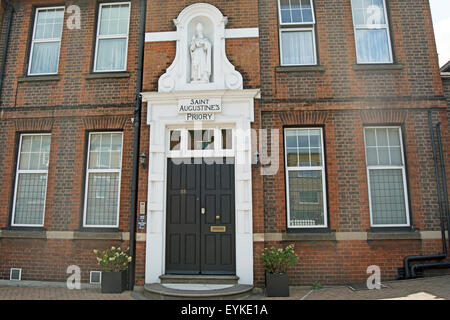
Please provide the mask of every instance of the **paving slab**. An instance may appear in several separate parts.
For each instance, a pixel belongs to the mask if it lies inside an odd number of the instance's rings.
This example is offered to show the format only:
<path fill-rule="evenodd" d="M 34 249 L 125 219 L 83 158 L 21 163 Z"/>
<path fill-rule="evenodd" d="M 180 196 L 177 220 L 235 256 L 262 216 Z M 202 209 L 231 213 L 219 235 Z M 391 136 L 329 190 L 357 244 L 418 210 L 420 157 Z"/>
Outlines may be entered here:
<path fill-rule="evenodd" d="M 402 281 L 383 282 L 384 288 L 380 290 L 366 290 L 360 289 L 355 291 L 346 286 L 325 287 L 320 290 L 314 290 L 309 286 L 305 286 L 291 287 L 291 296 L 288 298 L 270 298 L 266 297 L 261 293 L 255 294 L 247 298 L 247 300 L 450 300 L 450 276 L 427 278 Z M 71 290 L 64 288 L 62 284 L 48 283 L 14 283 L 7 281 L 0 281 L 0 300 L 123 300 L 146 299 L 141 292 L 143 288 L 136 287 L 136 291 L 131 292 L 127 291 L 121 294 L 102 294 L 100 288 L 87 285 L 83 286 L 81 290 Z"/>

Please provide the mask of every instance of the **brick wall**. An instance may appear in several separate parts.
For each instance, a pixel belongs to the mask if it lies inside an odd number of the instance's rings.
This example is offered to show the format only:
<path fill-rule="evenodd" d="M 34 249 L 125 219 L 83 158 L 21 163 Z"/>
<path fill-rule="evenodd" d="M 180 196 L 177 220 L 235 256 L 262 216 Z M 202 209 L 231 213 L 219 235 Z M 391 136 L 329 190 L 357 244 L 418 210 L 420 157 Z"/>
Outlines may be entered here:
<path fill-rule="evenodd" d="M 131 0 L 131 17 L 128 50 L 127 71 L 119 76 L 115 75 L 91 76 L 96 30 L 97 1 L 83 0 L 61 2 L 50 0 L 13 0 L 16 11 L 13 22 L 0 107 L 0 166 L 1 170 L 0 185 L 3 191 L 0 196 L 0 229 L 4 230 L 0 237 L 0 279 L 9 278 L 9 268 L 14 267 L 23 268 L 23 280 L 66 280 L 66 267 L 73 264 L 81 267 L 84 282 L 88 281 L 90 270 L 99 270 L 92 250 L 105 248 L 112 245 L 127 247 L 128 243 L 132 158 L 133 126 L 131 121 L 135 104 L 140 14 L 140 0 Z M 84 202 L 87 138 L 90 131 L 120 131 L 124 132 L 119 228 L 108 233 L 81 230 Z M 51 132 L 51 145 L 44 229 L 26 232 L 9 227 L 13 195 L 18 135 L 23 132 L 43 132 Z M 70 30 L 65 23 L 69 16 L 66 11 L 62 37 L 58 77 L 43 78 L 39 81 L 31 81 L 26 75 L 28 64 L 31 29 L 36 6 L 46 6 L 65 5 L 66 9 L 73 4 L 81 8 L 81 30 Z M 5 21 L 3 21 L 1 39 L 5 39 Z"/>
<path fill-rule="evenodd" d="M 356 53 L 350 0 L 315 0 L 318 58 L 320 68 L 304 71 L 300 68 L 280 68 L 278 10 L 276 1 L 262 0 L 259 4 L 261 79 L 260 127 L 267 129 L 278 129 L 281 134 L 286 126 L 320 126 L 324 128 L 329 228 L 330 233 L 371 233 L 367 179 L 363 129 L 365 125 L 401 125 L 404 136 L 408 191 L 413 229 L 417 231 L 439 231 L 439 214 L 435 176 L 427 114 L 433 109 L 433 124 L 440 122 L 447 124 L 446 102 L 443 95 L 428 1 L 388 1 L 390 23 L 394 56 L 394 68 L 369 68 L 356 66 Z M 264 241 L 255 243 L 255 257 L 264 246 L 284 246 L 294 242 L 301 263 L 290 271 L 291 284 L 331 283 L 362 282 L 367 278 L 366 268 L 373 264 L 381 266 L 383 279 L 394 279 L 404 257 L 408 255 L 440 252 L 440 240 L 395 240 L 342 241 L 295 240 L 291 242 Z M 280 151 L 276 161 L 281 168 L 276 175 L 263 177 L 264 227 L 266 234 L 288 234 L 284 161 L 284 144 L 282 138 L 278 146 Z M 264 285 L 264 271 L 259 261 L 255 258 L 255 280 L 258 285 Z M 445 150 L 449 149 L 448 128 L 445 124 L 442 129 Z M 304 232 L 298 238 L 307 239 Z"/>
<path fill-rule="evenodd" d="M 218 7 L 229 20 L 227 28 L 260 28 L 260 38 L 226 40 L 227 57 L 244 77 L 244 88 L 262 88 L 262 100 L 256 100 L 254 129 L 278 129 L 281 133 L 285 126 L 319 125 L 324 127 L 326 150 L 327 193 L 330 232 L 367 233 L 370 229 L 363 131 L 364 124 L 401 124 L 405 140 L 409 194 L 413 227 L 419 231 L 439 231 L 436 186 L 427 117 L 428 110 L 433 110 L 433 123 L 442 122 L 444 151 L 448 154 L 450 140 L 447 107 L 438 66 L 429 5 L 427 0 L 402 1 L 388 0 L 395 68 L 357 68 L 350 0 L 315 0 L 319 68 L 308 71 L 292 68 L 280 68 L 277 1 L 273 0 L 235 1 L 216 0 L 207 2 Z M 128 232 L 133 131 L 131 120 L 134 108 L 138 49 L 139 1 L 133 0 L 127 68 L 128 73 L 118 78 L 102 77 L 93 79 L 90 75 L 93 56 L 97 3 L 90 0 L 67 1 L 65 5 L 77 4 L 81 7 L 82 30 L 70 30 L 64 25 L 58 78 L 31 82 L 26 76 L 32 19 L 34 12 L 33 5 L 60 5 L 53 0 L 15 0 L 14 4 L 17 11 L 13 24 L 0 109 L 0 189 L 0 229 L 8 229 L 18 133 L 45 130 L 52 133 L 45 230 L 53 232 L 73 232 L 79 229 L 82 215 L 86 146 L 86 134 L 92 130 L 124 130 L 124 153 L 121 192 L 120 231 Z M 368 265 L 375 264 L 382 266 L 384 279 L 393 279 L 405 255 L 439 252 L 440 240 L 348 240 L 344 241 L 292 240 L 300 257 L 300 264 L 290 271 L 292 284 L 360 282 L 367 277 L 365 271 Z M 23 267 L 23 279 L 44 280 L 65 280 L 67 265 L 76 264 L 82 266 L 83 280 L 87 281 L 88 271 L 97 269 L 92 249 L 121 244 L 127 246 L 127 239 L 28 239 L 1 236 L 0 241 L 0 278 L 8 278 L 10 267 Z M 285 234 L 287 230 L 283 140 L 279 140 L 279 153 L 275 158 L 281 169 L 273 176 L 261 176 L 259 168 L 253 167 L 253 231 L 257 234 Z M 156 91 L 158 79 L 171 64 L 175 56 L 175 41 L 145 44 L 144 91 Z M 201 1 L 149 0 L 146 32 L 174 31 L 173 19 L 187 6 Z M 291 241 L 264 240 L 254 242 L 255 282 L 258 286 L 264 285 L 264 271 L 258 257 L 263 247 L 288 245 Z M 143 285 L 145 272 L 145 242 L 137 242 L 136 282 Z M 143 105 L 140 153 L 149 152 L 149 128 L 146 124 L 147 105 Z M 138 201 L 147 201 L 148 168 L 140 170 Z M 5 38 L 5 21 L 3 21 L 0 39 Z M 446 157 L 446 167 L 450 168 L 450 160 Z"/>
<path fill-rule="evenodd" d="M 278 16 L 277 1 L 263 0 L 259 3 L 259 17 L 261 60 L 261 78 L 263 97 L 274 99 L 291 99 L 308 100 L 332 98 L 336 99 L 388 97 L 426 97 L 442 95 L 442 87 L 438 68 L 432 23 L 428 1 L 424 0 L 406 1 L 395 0 L 388 1 L 394 61 L 401 69 L 397 70 L 359 70 L 355 67 L 356 61 L 356 53 L 350 0 L 315 0 L 318 55 L 319 64 L 324 67 L 324 71 L 306 72 L 279 70 L 275 67 L 280 66 L 279 49 Z"/>

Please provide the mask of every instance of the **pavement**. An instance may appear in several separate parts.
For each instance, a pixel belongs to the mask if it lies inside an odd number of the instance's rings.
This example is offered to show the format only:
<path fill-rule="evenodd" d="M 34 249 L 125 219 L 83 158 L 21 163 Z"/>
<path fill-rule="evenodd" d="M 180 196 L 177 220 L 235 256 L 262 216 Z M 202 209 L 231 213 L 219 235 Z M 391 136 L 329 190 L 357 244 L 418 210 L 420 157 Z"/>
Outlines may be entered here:
<path fill-rule="evenodd" d="M 352 289 L 348 286 L 341 286 L 325 287 L 319 290 L 312 290 L 312 288 L 307 286 L 299 287 L 291 287 L 291 296 L 288 298 L 267 298 L 260 294 L 253 295 L 248 299 L 255 300 L 450 300 L 450 276 L 436 277 L 402 281 L 383 282 L 383 288 L 379 290 L 374 290 L 362 289 L 358 290 Z M 140 300 L 144 299 L 142 293 L 142 287 L 137 287 L 136 291 L 131 292 L 127 291 L 121 294 L 102 294 L 100 288 L 96 286 L 83 285 L 81 290 L 70 290 L 64 287 L 65 284 L 57 284 L 33 282 L 24 282 L 20 283 L 8 281 L 0 281 L 0 300 Z"/>

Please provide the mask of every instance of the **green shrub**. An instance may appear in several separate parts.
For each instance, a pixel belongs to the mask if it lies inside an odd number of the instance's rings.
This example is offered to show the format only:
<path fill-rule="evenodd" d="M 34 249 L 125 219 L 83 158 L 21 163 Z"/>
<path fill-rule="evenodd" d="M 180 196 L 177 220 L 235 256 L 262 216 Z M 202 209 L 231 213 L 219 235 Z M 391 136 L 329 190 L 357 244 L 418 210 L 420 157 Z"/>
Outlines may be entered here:
<path fill-rule="evenodd" d="M 97 257 L 98 265 L 102 267 L 104 271 L 109 272 L 119 272 L 128 269 L 128 264 L 133 260 L 128 254 L 129 248 L 124 251 L 119 247 L 117 248 L 113 246 L 109 249 L 104 250 L 106 251 L 93 250 Z"/>
<path fill-rule="evenodd" d="M 288 268 L 293 266 L 297 264 L 298 258 L 294 251 L 294 245 L 290 245 L 284 249 L 277 249 L 273 247 L 269 249 L 268 248 L 264 248 L 260 257 L 261 260 L 266 271 L 275 274 L 281 274 L 286 273 Z"/>

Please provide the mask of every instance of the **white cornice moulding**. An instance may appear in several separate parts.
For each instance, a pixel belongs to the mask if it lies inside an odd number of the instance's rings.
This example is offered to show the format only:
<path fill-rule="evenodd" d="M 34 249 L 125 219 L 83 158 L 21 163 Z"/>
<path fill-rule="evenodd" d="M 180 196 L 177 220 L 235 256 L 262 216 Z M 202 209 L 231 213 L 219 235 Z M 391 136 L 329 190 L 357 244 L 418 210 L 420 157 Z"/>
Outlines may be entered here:
<path fill-rule="evenodd" d="M 159 42 L 172 41 L 176 41 L 177 39 L 177 33 L 176 31 L 173 31 L 169 32 L 154 32 L 146 33 L 145 37 L 145 41 L 148 42 Z"/>
<path fill-rule="evenodd" d="M 259 28 L 237 28 L 233 29 L 226 29 L 225 32 L 225 38 L 229 39 L 236 38 L 259 38 Z"/>
<path fill-rule="evenodd" d="M 145 102 L 164 102 L 170 104 L 179 99 L 184 99 L 196 97 L 210 98 L 211 97 L 219 97 L 225 100 L 240 99 L 244 98 L 255 99 L 260 99 L 261 95 L 260 93 L 260 89 L 246 89 L 242 90 L 210 90 L 188 91 L 160 92 L 145 92 L 141 93 L 142 99 Z"/>
<path fill-rule="evenodd" d="M 236 28 L 234 29 L 225 29 L 225 39 L 250 38 L 259 38 L 259 28 Z M 168 32 L 150 32 L 146 33 L 145 38 L 145 42 L 160 42 L 177 41 L 177 31 L 170 31 Z"/>

